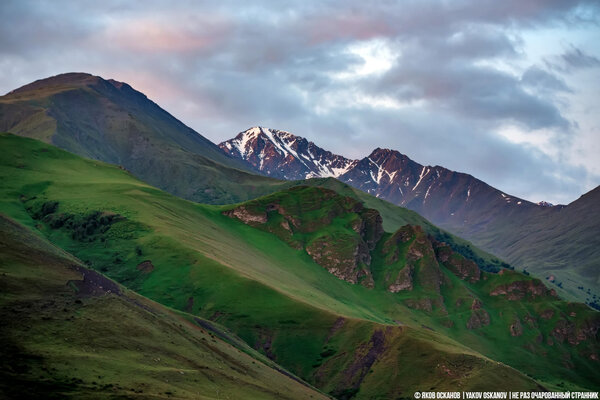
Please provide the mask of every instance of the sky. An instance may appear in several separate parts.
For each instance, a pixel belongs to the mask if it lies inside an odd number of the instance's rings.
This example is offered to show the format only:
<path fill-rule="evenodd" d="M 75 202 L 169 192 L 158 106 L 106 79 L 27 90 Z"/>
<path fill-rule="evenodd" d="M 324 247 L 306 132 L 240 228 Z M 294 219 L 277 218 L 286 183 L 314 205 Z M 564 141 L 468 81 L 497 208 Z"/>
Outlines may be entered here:
<path fill-rule="evenodd" d="M 473 175 L 509 194 L 530 200 L 567 204 L 600 184 L 600 3 L 596 0 L 421 0 L 364 2 L 356 0 L 324 1 L 60 1 L 3 0 L 0 5 L 0 90 L 2 94 L 35 80 L 66 72 L 84 72 L 129 83 L 200 134 L 218 143 L 256 125 L 293 132 L 330 151 L 352 158 L 363 158 L 377 147 L 395 149 L 424 165 L 439 165 Z"/>

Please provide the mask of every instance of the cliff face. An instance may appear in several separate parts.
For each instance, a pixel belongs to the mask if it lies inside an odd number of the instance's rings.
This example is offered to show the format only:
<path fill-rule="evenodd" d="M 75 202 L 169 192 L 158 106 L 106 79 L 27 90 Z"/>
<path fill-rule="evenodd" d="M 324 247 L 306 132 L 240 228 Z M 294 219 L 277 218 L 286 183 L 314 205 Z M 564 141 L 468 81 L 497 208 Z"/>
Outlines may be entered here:
<path fill-rule="evenodd" d="M 247 224 L 274 234 L 294 248 L 304 250 L 313 260 L 338 278 L 353 284 L 359 284 L 372 289 L 374 285 L 371 268 L 372 253 L 384 233 L 380 214 L 375 210 L 367 209 L 359 202 L 326 189 L 309 187 L 296 187 L 287 191 L 246 203 L 224 212 L 223 214 L 241 221 Z"/>
<path fill-rule="evenodd" d="M 289 190 L 241 204 L 227 210 L 223 214 L 259 229 L 276 235 L 293 248 L 304 251 L 318 264 L 337 277 L 352 284 L 359 284 L 369 288 L 379 287 L 393 293 L 412 291 L 415 287 L 433 296 L 432 307 L 443 302 L 438 299 L 443 285 L 450 285 L 447 271 L 468 282 L 477 282 L 482 275 L 478 265 L 456 253 L 447 245 L 436 241 L 419 226 L 405 225 L 392 234 L 385 233 L 382 227 L 382 218 L 378 211 L 366 208 L 358 201 L 321 187 L 294 187 Z M 424 305 L 417 306 L 431 308 Z"/>

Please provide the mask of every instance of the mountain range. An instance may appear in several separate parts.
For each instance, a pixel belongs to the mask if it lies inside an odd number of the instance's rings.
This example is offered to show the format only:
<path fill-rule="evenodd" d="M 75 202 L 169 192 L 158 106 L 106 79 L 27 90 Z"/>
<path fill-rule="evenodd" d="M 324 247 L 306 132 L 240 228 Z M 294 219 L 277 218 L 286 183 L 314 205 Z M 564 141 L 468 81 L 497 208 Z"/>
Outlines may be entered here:
<path fill-rule="evenodd" d="M 364 160 L 347 160 L 287 132 L 255 127 L 216 147 L 126 84 L 85 74 L 66 74 L 33 83 L 0 98 L 0 127 L 13 133 L 0 133 L 0 285 L 0 309 L 3 365 L 0 390 L 10 398 L 134 397 L 139 398 L 318 398 L 324 395 L 339 399 L 406 398 L 421 390 L 599 390 L 600 314 L 581 303 L 564 301 L 558 274 L 550 281 L 513 268 L 497 257 L 434 225 L 416 212 L 385 201 L 379 186 L 407 193 L 411 204 L 431 202 L 474 218 L 485 211 L 485 195 L 502 207 L 480 233 L 510 225 L 511 217 L 549 213 L 542 227 L 533 216 L 519 227 L 533 242 L 511 245 L 525 257 L 537 257 L 539 230 L 564 258 L 592 258 L 596 191 L 565 207 L 542 207 L 501 193 L 470 176 L 434 167 L 423 167 L 395 151 L 378 149 Z M 581 279 L 579 269 L 562 266 L 556 269 Z"/>
<path fill-rule="evenodd" d="M 592 303 L 595 295 L 600 293 L 600 238 L 597 228 L 600 224 L 600 214 L 597 206 L 600 202 L 600 186 L 567 206 L 552 206 L 544 201 L 536 204 L 503 192 L 468 174 L 453 171 L 440 166 L 425 166 L 394 150 L 377 148 L 368 156 L 359 160 L 351 160 L 322 149 L 313 143 L 287 132 L 260 127 L 254 127 L 240 133 L 234 138 L 219 144 L 220 148 L 229 155 L 247 163 L 248 167 L 265 175 L 282 179 L 306 179 L 314 177 L 333 177 L 369 194 L 415 211 L 437 225 L 471 241 L 485 250 L 501 257 L 518 267 L 548 278 L 572 297 Z M 576 246 L 578 251 L 568 251 Z"/>

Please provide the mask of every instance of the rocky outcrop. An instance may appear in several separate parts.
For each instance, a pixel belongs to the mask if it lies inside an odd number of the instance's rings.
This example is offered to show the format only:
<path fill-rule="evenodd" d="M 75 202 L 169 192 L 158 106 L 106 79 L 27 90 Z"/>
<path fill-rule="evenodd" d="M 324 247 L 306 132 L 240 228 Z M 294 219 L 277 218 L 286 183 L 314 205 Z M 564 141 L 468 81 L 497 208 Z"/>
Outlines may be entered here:
<path fill-rule="evenodd" d="M 478 265 L 473 261 L 465 258 L 461 255 L 454 252 L 450 246 L 444 243 L 434 242 L 434 247 L 438 260 L 455 275 L 461 279 L 474 283 L 480 280 L 481 276 L 481 271 Z"/>
<path fill-rule="evenodd" d="M 549 320 L 553 318 L 555 313 L 554 310 L 550 309 L 546 309 L 541 312 L 540 317 L 545 320 Z"/>
<path fill-rule="evenodd" d="M 520 320 L 517 316 L 515 320 L 510 326 L 510 332 L 511 336 L 516 337 L 521 336 L 523 333 L 523 328 Z"/>
<path fill-rule="evenodd" d="M 411 265 L 406 265 L 403 269 L 399 271 L 395 280 L 393 284 L 388 287 L 388 291 L 395 293 L 406 290 L 411 291 L 413 288 L 413 279 L 414 267 Z"/>
<path fill-rule="evenodd" d="M 482 308 L 482 302 L 478 299 L 474 299 L 471 306 L 471 310 L 478 310 Z"/>
<path fill-rule="evenodd" d="M 335 240 L 328 235 L 319 238 L 313 241 L 306 246 L 306 251 L 316 263 L 327 269 L 327 271 L 339 278 L 353 284 L 359 283 L 366 287 L 372 288 L 374 284 L 371 272 L 368 268 L 370 261 L 370 257 L 365 257 L 364 253 L 368 253 L 368 247 L 365 251 L 364 245 L 356 238 L 348 237 L 343 240 Z M 361 259 L 369 263 L 361 262 Z"/>
<path fill-rule="evenodd" d="M 491 290 L 490 295 L 493 296 L 506 296 L 507 299 L 512 301 L 524 299 L 526 297 L 533 299 L 538 297 L 549 296 L 556 297 L 556 292 L 552 289 L 548 289 L 539 279 L 533 279 L 531 280 L 523 280 L 517 281 L 507 284 L 500 285 Z"/>
<path fill-rule="evenodd" d="M 405 305 L 406 304 L 408 308 L 425 311 L 431 312 L 433 309 L 433 303 L 431 299 L 430 298 L 427 298 L 423 299 L 409 299 L 405 301 Z"/>
<path fill-rule="evenodd" d="M 362 205 L 358 204 L 352 209 L 358 215 L 351 224 L 351 228 L 357 235 L 338 235 L 334 237 L 328 234 L 321 236 L 306 245 L 306 250 L 316 263 L 322 266 L 335 276 L 346 281 L 354 284 L 358 283 L 369 288 L 374 288 L 374 283 L 370 267 L 372 260 L 371 253 L 383 234 L 382 219 L 379 213 L 375 210 L 362 208 Z"/>
<path fill-rule="evenodd" d="M 263 224 L 268 221 L 266 213 L 262 212 L 258 212 L 254 210 L 250 210 L 245 206 L 242 205 L 231 210 L 225 211 L 224 210 L 223 214 L 233 218 L 236 218 L 245 223 L 249 225 Z"/>
<path fill-rule="evenodd" d="M 389 291 L 394 292 L 412 289 L 414 280 L 418 278 L 419 283 L 425 289 L 432 292 L 440 293 L 440 286 L 445 282 L 446 278 L 440 268 L 437 259 L 430 237 L 426 234 L 420 226 L 406 225 L 397 230 L 383 245 L 383 252 L 385 259 L 385 263 L 391 270 L 386 277 L 386 286 Z"/>
<path fill-rule="evenodd" d="M 403 303 L 409 308 L 429 312 L 436 310 L 443 315 L 447 315 L 448 314 L 444 303 L 444 299 L 441 295 L 437 297 L 428 297 L 417 299 L 408 299 Z"/>
<path fill-rule="evenodd" d="M 295 249 L 304 249 L 313 260 L 338 278 L 353 284 L 360 284 L 369 288 L 375 287 L 370 267 L 372 260 L 372 253 L 383 234 L 382 219 L 378 211 L 365 208 L 363 204 L 352 198 L 342 196 L 331 190 L 315 187 L 298 186 L 277 194 L 249 202 L 227 211 L 223 214 L 276 235 Z"/>
<path fill-rule="evenodd" d="M 566 342 L 572 345 L 577 345 L 584 341 L 596 338 L 600 327 L 600 320 L 596 319 L 592 321 L 584 321 L 579 327 L 573 322 L 566 319 L 560 319 L 551 332 L 551 336 L 560 343 Z"/>
<path fill-rule="evenodd" d="M 523 318 L 528 327 L 534 329 L 538 328 L 538 324 L 536 319 L 530 314 L 528 314 L 523 317 Z"/>
<path fill-rule="evenodd" d="M 481 308 L 476 309 L 472 310 L 471 315 L 466 325 L 467 329 L 471 330 L 478 329 L 484 326 L 490 325 L 491 320 L 489 314 L 485 309 Z"/>
<path fill-rule="evenodd" d="M 154 265 L 152 264 L 150 260 L 146 260 L 136 266 L 136 268 L 137 270 L 143 272 L 141 273 L 147 274 L 151 273 L 154 269 Z"/>

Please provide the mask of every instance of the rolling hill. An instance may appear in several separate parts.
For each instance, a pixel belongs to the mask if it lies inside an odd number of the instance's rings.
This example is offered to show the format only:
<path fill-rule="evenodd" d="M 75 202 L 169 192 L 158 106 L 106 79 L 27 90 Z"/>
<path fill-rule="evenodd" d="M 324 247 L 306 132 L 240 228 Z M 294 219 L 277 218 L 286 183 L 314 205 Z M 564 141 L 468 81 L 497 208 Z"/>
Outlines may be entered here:
<path fill-rule="evenodd" d="M 487 273 L 415 224 L 391 229 L 384 215 L 361 201 L 321 187 L 299 186 L 240 204 L 224 206 L 202 205 L 179 199 L 133 178 L 126 170 L 96 161 L 86 160 L 40 142 L 4 133 L 0 138 L 3 151 L 0 155 L 0 211 L 47 238 L 50 242 L 82 260 L 86 265 L 159 304 L 222 324 L 262 354 L 318 388 L 339 398 L 407 397 L 421 388 L 478 390 L 587 389 L 598 390 L 599 315 L 582 304 L 564 302 L 538 280 L 506 268 L 497 274 Z M 348 259 L 348 269 L 336 270 L 335 259 Z"/>
<path fill-rule="evenodd" d="M 2 290 L 0 294 L 1 348 L 0 394 L 3 398 L 18 399 L 42 398 L 46 399 L 119 398 L 154 399 L 207 399 L 223 397 L 257 399 L 288 399 L 327 398 L 250 348 L 219 326 L 184 313 L 165 308 L 124 288 L 102 275 L 89 269 L 73 256 L 55 247 L 25 227 L 0 214 L 0 265 Z"/>

